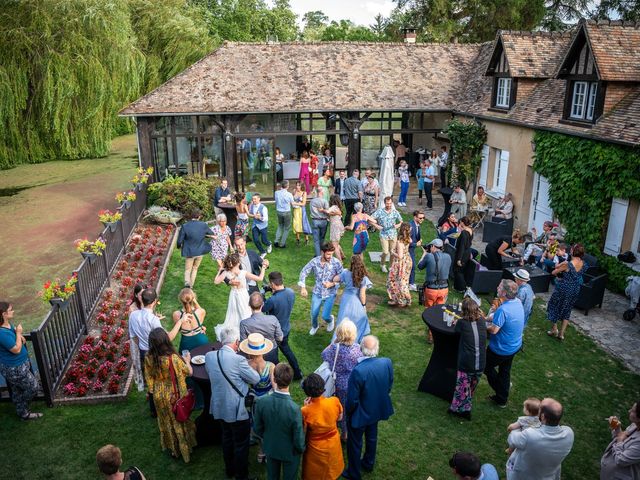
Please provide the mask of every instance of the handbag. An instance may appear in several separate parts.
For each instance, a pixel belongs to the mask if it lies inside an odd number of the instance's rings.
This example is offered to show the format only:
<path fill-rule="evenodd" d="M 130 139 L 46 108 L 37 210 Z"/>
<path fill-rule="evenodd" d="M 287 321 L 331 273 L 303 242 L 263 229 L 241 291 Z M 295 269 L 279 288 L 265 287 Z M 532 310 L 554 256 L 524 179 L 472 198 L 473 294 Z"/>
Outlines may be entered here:
<path fill-rule="evenodd" d="M 248 409 L 252 409 L 255 401 L 255 396 L 249 394 L 245 395 L 241 393 L 241 392 L 236 386 L 227 376 L 222 367 L 219 357 L 219 350 L 216 354 L 217 361 L 221 372 L 223 376 L 239 396 L 244 399 L 244 406 Z"/>
<path fill-rule="evenodd" d="M 170 401 L 172 405 L 172 410 L 178 422 L 186 422 L 189 418 L 195 406 L 195 397 L 193 389 L 188 389 L 187 394 L 180 398 L 177 385 L 176 376 L 172 358 L 172 355 L 169 359 L 169 367 L 173 388 L 173 393 Z"/>
<path fill-rule="evenodd" d="M 322 377 L 325 382 L 325 388 L 323 396 L 330 397 L 334 395 L 335 391 L 335 378 L 336 380 L 335 370 L 339 349 L 340 344 L 338 342 L 336 345 L 336 352 L 334 358 L 333 366 L 331 369 L 328 362 L 324 361 L 314 372 L 315 373 Z"/>

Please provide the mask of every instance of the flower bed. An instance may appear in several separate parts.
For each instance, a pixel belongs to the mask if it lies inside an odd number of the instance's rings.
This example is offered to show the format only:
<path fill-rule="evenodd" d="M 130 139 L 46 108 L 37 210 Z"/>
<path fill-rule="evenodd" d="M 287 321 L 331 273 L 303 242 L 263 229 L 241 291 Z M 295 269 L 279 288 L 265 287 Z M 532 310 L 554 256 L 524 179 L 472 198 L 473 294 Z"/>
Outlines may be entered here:
<path fill-rule="evenodd" d="M 103 291 L 102 296 L 89 322 L 90 332 L 76 352 L 68 368 L 58 394 L 58 398 L 67 399 L 82 397 L 100 397 L 125 393 L 126 382 L 131 364 L 128 330 L 128 317 L 129 301 L 135 283 L 142 283 L 157 289 L 160 274 L 167 258 L 174 229 L 172 225 L 162 226 L 138 225 L 134 231 L 119 261 L 111 275 L 110 286 Z"/>

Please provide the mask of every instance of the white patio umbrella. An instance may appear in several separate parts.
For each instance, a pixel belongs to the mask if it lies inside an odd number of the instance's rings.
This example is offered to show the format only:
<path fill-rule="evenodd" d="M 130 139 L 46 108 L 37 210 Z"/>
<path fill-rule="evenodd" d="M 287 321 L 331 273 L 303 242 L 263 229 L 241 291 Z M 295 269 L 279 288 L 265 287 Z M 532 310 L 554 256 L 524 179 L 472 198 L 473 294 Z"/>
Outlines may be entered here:
<path fill-rule="evenodd" d="M 379 177 L 380 191 L 378 208 L 384 208 L 384 197 L 393 195 L 394 179 L 394 164 L 395 156 L 392 148 L 387 144 L 379 155 L 380 161 L 380 170 Z"/>

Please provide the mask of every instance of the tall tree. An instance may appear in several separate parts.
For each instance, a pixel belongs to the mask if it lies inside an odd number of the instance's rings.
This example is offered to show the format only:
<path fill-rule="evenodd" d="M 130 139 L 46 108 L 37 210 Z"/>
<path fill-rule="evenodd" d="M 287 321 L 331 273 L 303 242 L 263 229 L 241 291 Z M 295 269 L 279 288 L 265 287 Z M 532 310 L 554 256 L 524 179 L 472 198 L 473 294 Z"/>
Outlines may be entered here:
<path fill-rule="evenodd" d="M 329 17 L 319 10 L 306 12 L 303 16 L 302 20 L 304 25 L 305 30 L 308 28 L 313 29 L 317 29 L 326 26 L 329 20 Z"/>
<path fill-rule="evenodd" d="M 545 15 L 540 25 L 543 30 L 552 31 L 560 31 L 569 28 L 571 24 L 574 24 L 579 18 L 587 16 L 590 0 L 547 0 L 545 3 Z"/>
<path fill-rule="evenodd" d="M 544 5 L 544 0 L 395 0 L 398 9 L 403 15 L 396 14 L 395 18 L 411 22 L 411 26 L 416 27 L 420 40 L 429 41 L 447 42 L 451 41 L 474 42 L 488 41 L 493 39 L 497 30 L 502 29 L 529 30 L 535 28 L 540 22 L 545 14 Z M 396 30 L 408 25 L 397 25 Z"/>
<path fill-rule="evenodd" d="M 633 21 L 640 21 L 640 0 L 602 0 L 596 7 L 592 14 L 593 18 L 602 19 L 619 19 Z"/>
<path fill-rule="evenodd" d="M 355 25 L 351 20 L 344 20 L 337 21 L 333 21 L 323 30 L 321 38 L 322 41 L 379 41 L 379 39 L 373 31 L 367 27 L 363 26 Z"/>

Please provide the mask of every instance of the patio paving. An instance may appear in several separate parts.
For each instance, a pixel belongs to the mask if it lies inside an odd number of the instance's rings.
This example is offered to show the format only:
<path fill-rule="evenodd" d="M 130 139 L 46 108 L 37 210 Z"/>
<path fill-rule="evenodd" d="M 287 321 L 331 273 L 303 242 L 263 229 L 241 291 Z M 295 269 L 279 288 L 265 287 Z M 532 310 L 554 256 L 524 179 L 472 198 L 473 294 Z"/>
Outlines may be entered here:
<path fill-rule="evenodd" d="M 588 316 L 579 310 L 572 311 L 570 321 L 580 331 L 591 338 L 605 351 L 613 357 L 619 360 L 632 372 L 640 374 L 640 317 L 636 316 L 630 323 L 622 319 L 623 312 L 629 308 L 629 299 L 624 296 L 606 290 L 602 309 L 596 308 L 589 311 Z M 424 199 L 422 205 L 418 204 L 416 185 L 412 183 L 407 202 L 407 207 L 397 207 L 401 212 L 410 214 L 416 209 L 425 211 L 426 219 L 435 225 L 442 214 L 444 209 L 444 202 L 436 187 L 434 189 L 432 210 L 426 210 Z M 475 232 L 472 246 L 481 252 L 485 250 L 486 243 L 482 242 L 482 230 L 480 229 Z M 544 305 L 538 304 L 533 308 L 540 308 L 546 310 L 546 303 L 549 299 L 553 290 L 552 285 L 548 293 L 539 294 L 535 297 L 544 300 Z"/>

